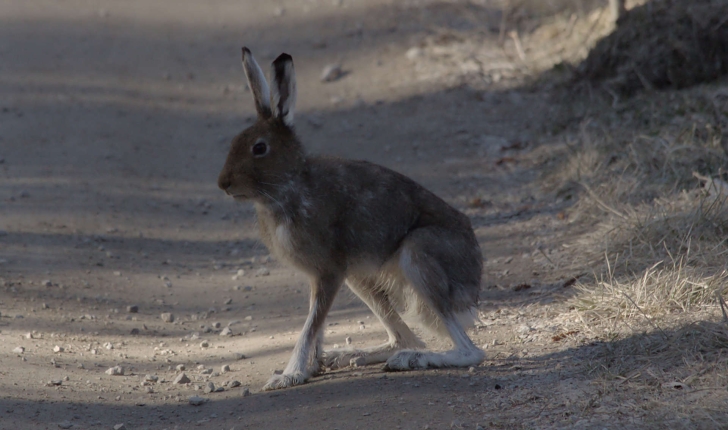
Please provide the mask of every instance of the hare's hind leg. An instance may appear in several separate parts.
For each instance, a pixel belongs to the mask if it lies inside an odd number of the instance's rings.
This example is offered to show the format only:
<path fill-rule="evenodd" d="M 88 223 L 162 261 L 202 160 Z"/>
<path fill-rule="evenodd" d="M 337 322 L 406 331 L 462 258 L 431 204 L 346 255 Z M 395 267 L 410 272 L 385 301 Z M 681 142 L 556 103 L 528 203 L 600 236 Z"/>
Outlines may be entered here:
<path fill-rule="evenodd" d="M 323 364 L 327 367 L 333 369 L 346 367 L 352 364 L 361 365 L 366 365 L 385 362 L 396 352 L 405 348 L 421 348 L 425 346 L 398 315 L 389 297 L 376 280 L 371 278 L 363 279 L 347 279 L 346 283 L 350 288 L 372 311 L 384 326 L 388 336 L 388 341 L 380 345 L 361 349 L 353 349 L 347 348 L 324 351 Z"/>
<path fill-rule="evenodd" d="M 459 236 L 443 230 L 431 228 L 422 228 L 411 233 L 400 248 L 399 265 L 402 274 L 417 295 L 420 305 L 417 311 L 421 319 L 437 332 L 445 334 L 451 339 L 454 348 L 448 351 L 442 352 L 407 350 L 400 351 L 388 359 L 384 370 L 405 370 L 448 367 L 462 367 L 480 364 L 485 358 L 484 352 L 475 346 L 466 333 L 461 321 L 461 317 L 474 311 L 479 284 L 481 264 L 479 249 L 473 243 L 474 238 Z"/>

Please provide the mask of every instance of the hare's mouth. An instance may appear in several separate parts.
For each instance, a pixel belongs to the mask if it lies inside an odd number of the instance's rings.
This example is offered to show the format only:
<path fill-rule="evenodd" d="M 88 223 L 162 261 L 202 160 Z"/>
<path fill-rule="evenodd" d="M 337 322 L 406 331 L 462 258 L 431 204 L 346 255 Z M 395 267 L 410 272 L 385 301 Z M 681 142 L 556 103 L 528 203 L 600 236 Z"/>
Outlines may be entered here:
<path fill-rule="evenodd" d="M 248 195 L 240 193 L 241 194 L 233 194 L 231 195 L 236 201 L 247 200 L 250 198 Z"/>

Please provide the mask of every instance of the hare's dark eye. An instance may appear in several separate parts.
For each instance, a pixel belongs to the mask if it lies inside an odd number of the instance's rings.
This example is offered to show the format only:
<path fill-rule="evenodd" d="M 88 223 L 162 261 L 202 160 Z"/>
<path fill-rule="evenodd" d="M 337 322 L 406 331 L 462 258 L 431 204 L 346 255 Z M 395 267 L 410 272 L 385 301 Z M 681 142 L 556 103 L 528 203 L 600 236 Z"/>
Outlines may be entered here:
<path fill-rule="evenodd" d="M 261 141 L 254 144 L 251 150 L 254 157 L 262 157 L 266 155 L 269 151 L 269 147 L 266 143 Z"/>

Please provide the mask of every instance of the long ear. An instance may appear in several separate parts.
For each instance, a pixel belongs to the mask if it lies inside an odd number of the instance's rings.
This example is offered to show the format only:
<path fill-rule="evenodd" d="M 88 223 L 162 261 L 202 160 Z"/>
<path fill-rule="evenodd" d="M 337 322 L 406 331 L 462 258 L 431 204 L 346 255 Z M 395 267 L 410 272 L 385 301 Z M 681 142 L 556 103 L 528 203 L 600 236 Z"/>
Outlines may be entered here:
<path fill-rule="evenodd" d="M 294 120 L 294 112 L 297 92 L 296 87 L 295 73 L 292 58 L 290 55 L 283 53 L 275 59 L 272 65 L 272 75 L 271 102 L 272 112 L 273 116 L 283 121 L 283 123 L 289 126 L 293 126 Z"/>
<path fill-rule="evenodd" d="M 254 58 L 251 52 L 247 47 L 242 47 L 242 62 L 244 71 L 250 88 L 253 94 L 256 110 L 259 116 L 266 118 L 271 117 L 270 94 L 269 87 L 262 70 Z"/>

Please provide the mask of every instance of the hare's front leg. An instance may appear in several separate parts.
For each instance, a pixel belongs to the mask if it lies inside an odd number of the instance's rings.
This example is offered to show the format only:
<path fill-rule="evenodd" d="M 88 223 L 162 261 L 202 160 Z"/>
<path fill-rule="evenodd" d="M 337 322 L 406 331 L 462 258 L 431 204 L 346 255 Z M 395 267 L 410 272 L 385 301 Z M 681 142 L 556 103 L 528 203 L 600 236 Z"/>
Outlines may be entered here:
<path fill-rule="evenodd" d="M 319 345 L 319 332 L 344 277 L 337 275 L 326 275 L 312 281 L 311 288 L 310 307 L 308 316 L 289 362 L 282 374 L 272 376 L 262 389 L 266 390 L 280 389 L 302 384 L 318 369 L 317 356 Z"/>

